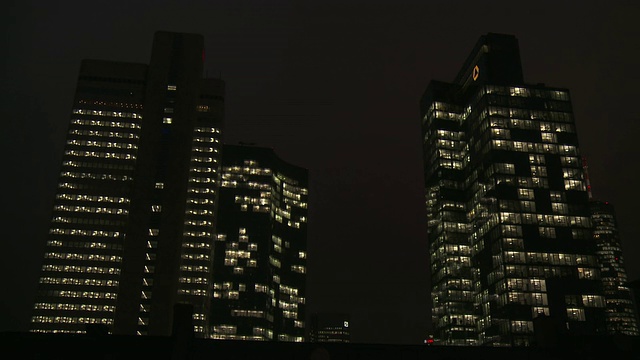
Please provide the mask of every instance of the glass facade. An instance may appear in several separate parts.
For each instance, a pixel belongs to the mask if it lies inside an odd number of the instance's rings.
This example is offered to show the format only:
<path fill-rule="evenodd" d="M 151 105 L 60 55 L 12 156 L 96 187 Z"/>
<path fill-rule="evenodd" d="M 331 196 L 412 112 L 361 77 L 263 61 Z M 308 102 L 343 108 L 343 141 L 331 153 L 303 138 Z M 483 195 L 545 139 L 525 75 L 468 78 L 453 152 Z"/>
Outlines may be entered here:
<path fill-rule="evenodd" d="M 83 61 L 79 76 L 48 239 L 31 324 L 31 331 L 84 333 L 88 324 L 100 324 L 115 334 L 170 335 L 174 304 L 181 303 L 192 305 L 194 330 L 197 337 L 206 337 L 211 283 L 210 279 L 221 146 L 224 84 L 220 79 L 202 79 L 203 38 L 198 35 L 159 32 L 155 35 L 150 65 L 91 60 Z"/>
<path fill-rule="evenodd" d="M 431 82 L 421 101 L 425 184 L 432 287 L 432 319 L 438 343 L 449 345 L 527 346 L 534 342 L 534 319 L 541 315 L 551 317 L 571 334 L 600 334 L 604 328 L 604 300 L 594 242 L 591 236 L 591 221 L 569 94 L 567 90 L 523 83 L 516 38 L 511 36 L 490 34 L 481 38 L 453 83 Z"/>
<path fill-rule="evenodd" d="M 213 294 L 211 306 L 211 337 L 215 339 L 304 342 L 306 306 L 306 256 L 308 187 L 307 170 L 282 162 L 271 149 L 225 145 L 223 151 L 218 221 L 214 254 L 213 281 Z"/>
<path fill-rule="evenodd" d="M 190 313 L 195 336 L 201 338 L 304 342 L 305 318 L 306 241 L 308 180 L 307 171 L 282 161 L 270 149 L 222 146 L 224 107 L 224 81 L 202 77 L 204 41 L 200 35 L 159 32 L 155 34 L 150 65 L 90 60 L 84 61 L 80 72 L 54 208 L 31 325 L 33 332 L 85 333 L 88 326 L 98 325 L 102 331 L 116 334 L 168 336 L 172 333 L 174 310 L 183 324 Z"/>
<path fill-rule="evenodd" d="M 113 326 L 123 258 L 123 243 L 129 218 L 130 198 L 142 122 L 143 94 L 146 75 L 146 65 L 132 66 L 113 64 L 106 68 L 103 62 L 85 61 L 82 65 L 68 131 L 56 196 L 54 202 L 51 221 L 31 324 L 32 332 L 84 333 L 86 323 Z"/>

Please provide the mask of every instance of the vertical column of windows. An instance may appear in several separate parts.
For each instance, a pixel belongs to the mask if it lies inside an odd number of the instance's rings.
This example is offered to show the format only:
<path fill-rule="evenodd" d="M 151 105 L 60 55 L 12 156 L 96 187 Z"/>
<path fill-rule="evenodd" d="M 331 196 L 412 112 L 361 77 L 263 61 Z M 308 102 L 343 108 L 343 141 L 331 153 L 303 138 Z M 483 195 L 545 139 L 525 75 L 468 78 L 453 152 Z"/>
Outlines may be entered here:
<path fill-rule="evenodd" d="M 306 229 L 308 189 L 303 186 L 296 180 L 287 176 L 281 172 L 275 171 L 272 178 L 273 184 L 272 216 L 276 221 L 285 225 L 288 231 L 282 231 L 276 226 L 272 235 L 273 249 L 270 256 L 277 262 L 271 264 L 274 272 L 278 277 L 272 285 L 277 290 L 276 297 L 278 310 L 282 317 L 282 326 L 278 331 L 278 341 L 297 342 L 304 341 L 305 318 L 306 312 L 304 289 L 300 287 L 306 276 L 306 245 L 298 243 L 299 239 L 303 239 Z M 290 235 L 291 232 L 303 234 L 302 236 Z"/>
<path fill-rule="evenodd" d="M 612 207 L 607 203 L 595 201 L 591 203 L 591 216 L 593 224 L 593 237 L 596 242 L 598 261 L 604 289 L 607 323 L 607 332 L 612 335 L 620 334 L 638 336 L 639 332 L 637 320 L 630 289 L 626 284 L 627 279 L 617 227 Z"/>
<path fill-rule="evenodd" d="M 473 292 L 472 285 L 473 270 L 471 262 L 471 244 L 469 240 L 469 227 L 464 193 L 465 181 L 465 168 L 468 163 L 468 146 L 460 126 L 464 118 L 462 108 L 442 102 L 433 102 L 423 120 L 423 130 L 425 134 L 425 181 L 433 184 L 426 189 L 426 197 L 432 278 L 433 321 L 439 338 L 445 343 L 465 345 L 474 343 L 475 319 L 473 312 Z"/>
<path fill-rule="evenodd" d="M 138 322 L 137 335 L 147 335 L 150 315 L 153 292 L 153 287 L 155 268 L 155 260 L 156 260 L 159 229 L 155 228 L 148 229 L 148 234 L 145 255 L 142 282 L 142 288 L 140 296 L 140 301 Z M 158 224 L 158 218 L 161 211 L 161 205 L 152 205 L 152 218 L 152 223 Z"/>
<path fill-rule="evenodd" d="M 215 206 L 217 200 L 219 167 L 221 147 L 220 140 L 221 130 L 216 127 L 198 125 L 194 128 L 186 203 L 186 208 L 179 280 L 179 295 L 181 299 L 194 305 L 193 321 L 194 325 L 194 331 L 202 336 L 207 332 L 208 315 L 208 306 L 207 301 L 209 294 L 213 245 L 214 234 Z"/>

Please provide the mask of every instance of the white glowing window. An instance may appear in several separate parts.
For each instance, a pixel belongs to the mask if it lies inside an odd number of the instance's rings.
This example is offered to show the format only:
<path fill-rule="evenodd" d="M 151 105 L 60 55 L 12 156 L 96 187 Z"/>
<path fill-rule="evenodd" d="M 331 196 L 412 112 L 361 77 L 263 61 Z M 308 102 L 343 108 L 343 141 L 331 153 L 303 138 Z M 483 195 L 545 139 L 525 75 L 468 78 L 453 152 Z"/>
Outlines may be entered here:
<path fill-rule="evenodd" d="M 605 301 L 603 297 L 599 295 L 582 295 L 582 301 L 584 306 L 587 307 L 605 307 Z"/>
<path fill-rule="evenodd" d="M 554 143 L 558 142 L 557 141 L 557 139 L 556 134 L 552 133 L 547 133 L 543 132 L 542 134 L 541 132 L 541 138 L 543 142 Z"/>
<path fill-rule="evenodd" d="M 566 311 L 568 320 L 579 321 L 586 321 L 584 309 L 580 308 L 567 308 Z"/>

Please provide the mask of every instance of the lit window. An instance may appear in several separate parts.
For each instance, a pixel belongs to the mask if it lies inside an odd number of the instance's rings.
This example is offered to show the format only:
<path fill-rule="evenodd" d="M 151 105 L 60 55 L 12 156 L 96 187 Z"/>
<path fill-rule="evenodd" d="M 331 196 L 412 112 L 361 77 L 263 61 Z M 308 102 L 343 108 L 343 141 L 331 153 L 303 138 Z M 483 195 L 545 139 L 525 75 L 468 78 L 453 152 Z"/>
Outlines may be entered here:
<path fill-rule="evenodd" d="M 579 321 L 586 321 L 584 309 L 580 308 L 567 308 L 566 311 L 568 320 Z"/>

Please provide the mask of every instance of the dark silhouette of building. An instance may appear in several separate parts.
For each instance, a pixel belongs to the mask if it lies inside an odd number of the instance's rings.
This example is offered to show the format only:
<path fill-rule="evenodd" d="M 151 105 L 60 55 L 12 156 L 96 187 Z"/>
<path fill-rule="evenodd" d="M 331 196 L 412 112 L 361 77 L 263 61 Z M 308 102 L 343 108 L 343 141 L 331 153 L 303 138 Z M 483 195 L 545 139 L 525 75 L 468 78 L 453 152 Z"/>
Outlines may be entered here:
<path fill-rule="evenodd" d="M 587 160 L 584 156 L 582 159 L 584 176 L 590 201 L 591 218 L 593 227 L 593 237 L 596 243 L 597 249 L 596 253 L 600 267 L 600 273 L 602 281 L 606 304 L 607 334 L 617 336 L 639 336 L 637 300 L 633 293 L 632 285 L 628 282 L 624 263 L 622 246 L 617 225 L 614 208 L 610 203 L 593 199 Z"/>
<path fill-rule="evenodd" d="M 628 285 L 621 243 L 615 215 L 614 207 L 608 202 L 592 200 L 590 204 L 592 222 L 594 227 L 593 235 L 597 245 L 597 254 L 600 266 L 600 274 L 603 283 L 606 307 L 607 332 L 611 335 L 627 335 L 636 336 L 640 335 L 638 327 L 636 310 L 631 290 Z"/>
<path fill-rule="evenodd" d="M 302 342 L 305 335 L 308 181 L 307 170 L 284 162 L 271 149 L 249 146 L 224 145 L 223 150 L 217 231 L 214 256 L 213 279 L 213 297 L 211 307 L 211 335 L 213 339 L 254 340 L 268 340 Z"/>
<path fill-rule="evenodd" d="M 350 318 L 348 314 L 330 313 L 317 313 L 312 315 L 311 319 L 311 323 L 309 327 L 309 334 L 310 342 L 319 343 L 350 343 Z"/>
<path fill-rule="evenodd" d="M 596 338 L 590 337 L 579 338 L 564 343 L 559 347 L 542 348 L 530 347 L 476 347 L 409 345 L 341 343 L 307 343 L 244 341 L 231 341 L 200 339 L 190 339 L 188 334 L 177 333 L 170 337 L 162 336 L 126 336 L 120 335 L 94 336 L 82 334 L 0 333 L 4 354 L 27 359 L 130 359 L 134 357 L 142 357 L 146 359 L 230 359 L 299 359 L 304 360 L 345 359 L 376 359 L 437 360 L 488 359 L 497 360 L 561 360 L 575 358 L 590 360 L 607 358 L 616 359 L 637 359 L 637 355 L 640 351 L 640 341 L 621 342 L 610 336 Z"/>
<path fill-rule="evenodd" d="M 421 100 L 424 169 L 433 302 L 432 317 L 437 343 L 445 345 L 527 346 L 535 343 L 534 319 L 543 314 L 555 324 L 550 327 L 566 330 L 566 336 L 595 336 L 605 334 L 605 301 L 592 231 L 589 206 L 569 93 L 566 89 L 524 83 L 517 39 L 511 35 L 488 34 L 481 37 L 452 83 L 431 81 Z"/>
<path fill-rule="evenodd" d="M 203 39 L 200 35 L 157 32 L 154 37 L 151 59 L 149 65 L 93 60 L 84 60 L 80 70 L 48 239 L 31 324 L 32 332 L 83 333 L 87 324 L 102 324 L 117 334 L 171 335 L 174 304 L 189 304 L 195 333 L 200 337 L 206 336 L 210 300 L 212 251 L 215 228 L 215 211 L 222 128 L 224 83 L 218 79 L 203 78 Z"/>

